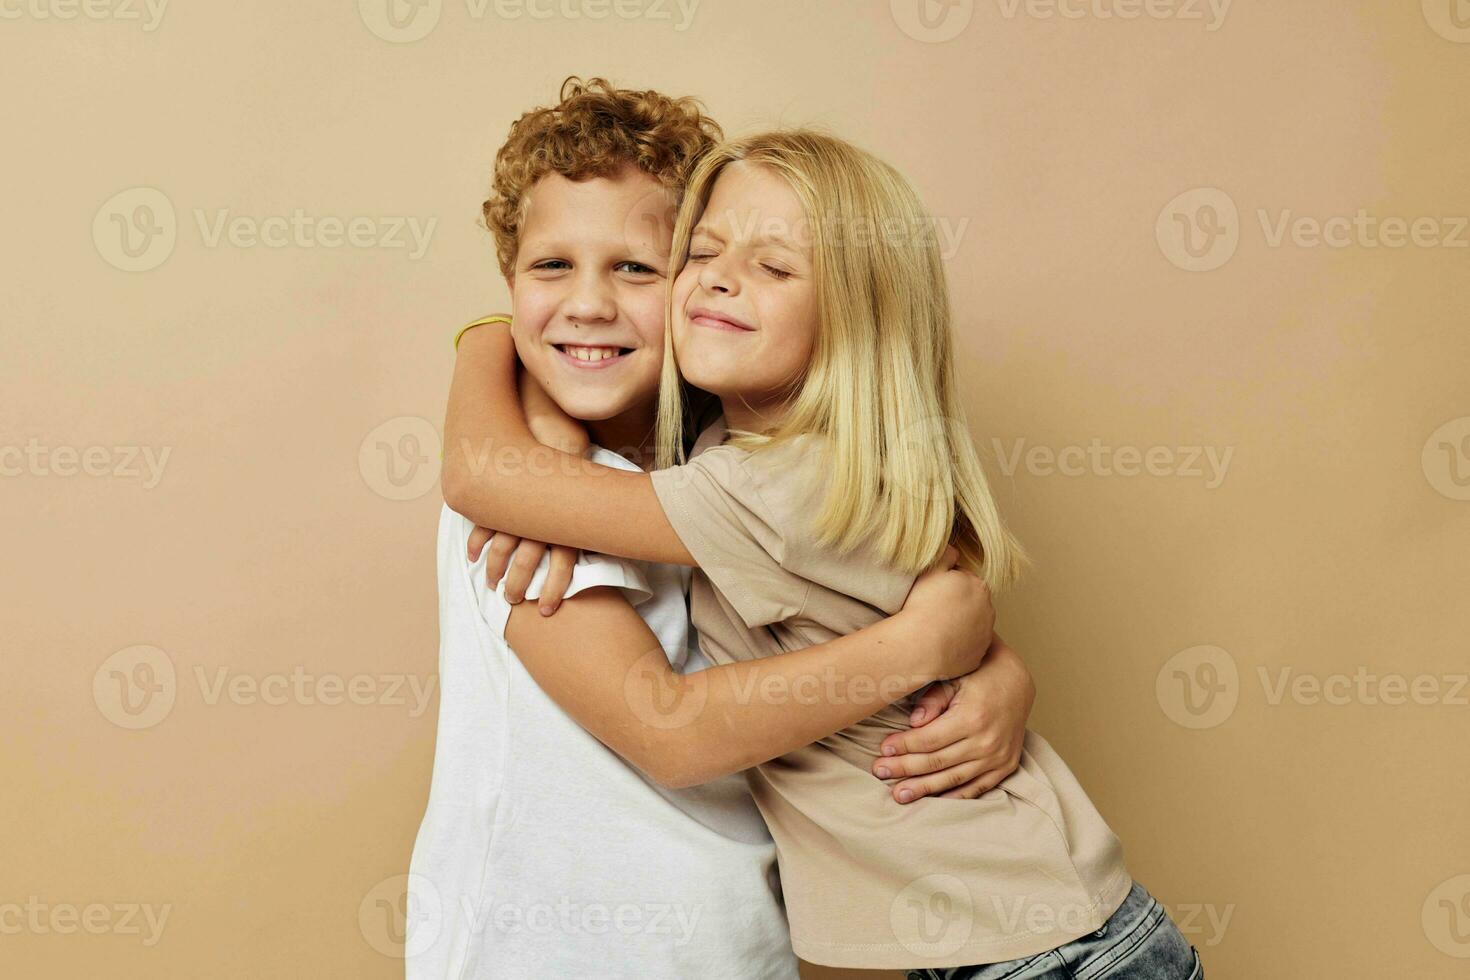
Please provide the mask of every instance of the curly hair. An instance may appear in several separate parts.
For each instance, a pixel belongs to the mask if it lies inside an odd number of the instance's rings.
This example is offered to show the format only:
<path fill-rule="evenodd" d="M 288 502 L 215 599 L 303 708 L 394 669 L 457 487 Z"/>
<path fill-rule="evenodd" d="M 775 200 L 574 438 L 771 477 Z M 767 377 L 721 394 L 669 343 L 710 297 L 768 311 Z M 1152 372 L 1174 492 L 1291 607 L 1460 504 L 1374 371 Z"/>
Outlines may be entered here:
<path fill-rule="evenodd" d="M 508 279 L 514 267 L 529 189 L 542 177 L 553 171 L 573 181 L 610 176 L 630 163 L 679 194 L 696 161 L 724 135 L 695 98 L 672 98 L 657 92 L 615 88 L 603 78 L 593 78 L 585 82 L 573 75 L 563 83 L 558 105 L 530 110 L 516 121 L 496 157 L 491 194 L 482 204 L 483 219 L 494 237 L 500 270 Z"/>

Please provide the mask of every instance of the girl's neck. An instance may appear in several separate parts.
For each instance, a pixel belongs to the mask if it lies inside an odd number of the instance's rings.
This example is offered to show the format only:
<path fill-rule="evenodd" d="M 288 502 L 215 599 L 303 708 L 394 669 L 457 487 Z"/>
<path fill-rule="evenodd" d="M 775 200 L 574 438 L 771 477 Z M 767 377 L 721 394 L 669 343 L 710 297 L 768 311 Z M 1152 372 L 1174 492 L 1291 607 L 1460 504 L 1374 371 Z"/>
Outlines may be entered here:
<path fill-rule="evenodd" d="M 739 396 L 721 396 L 721 403 L 726 429 L 762 433 L 774 428 L 781 420 L 786 408 L 784 402 L 753 403 Z"/>
<path fill-rule="evenodd" d="M 653 449 L 656 414 L 656 405 L 639 406 L 612 418 L 585 422 L 592 443 L 619 454 L 645 470 L 651 468 L 654 457 Z"/>

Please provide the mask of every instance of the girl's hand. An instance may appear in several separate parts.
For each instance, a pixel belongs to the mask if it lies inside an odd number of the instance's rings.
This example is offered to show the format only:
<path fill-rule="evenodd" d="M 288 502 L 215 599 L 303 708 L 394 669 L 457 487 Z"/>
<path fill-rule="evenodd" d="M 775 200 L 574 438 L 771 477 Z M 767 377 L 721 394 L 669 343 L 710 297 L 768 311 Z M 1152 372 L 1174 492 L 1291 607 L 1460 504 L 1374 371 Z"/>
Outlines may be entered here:
<path fill-rule="evenodd" d="M 882 752 L 893 752 L 874 761 L 873 773 L 881 778 L 902 777 L 892 788 L 893 798 L 902 804 L 921 797 L 974 798 L 991 790 L 1018 768 L 1028 720 L 1036 693 L 1032 676 L 1016 652 L 997 637 L 988 656 L 978 670 L 952 681 L 934 683 L 920 695 L 911 716 L 912 730 L 890 734 L 882 743 Z"/>
<path fill-rule="evenodd" d="M 988 586 L 976 573 L 957 567 L 959 552 L 951 545 L 936 564 L 918 576 L 902 608 L 893 618 L 903 618 L 915 643 L 915 651 L 923 660 L 919 667 L 928 669 L 928 676 L 941 680 L 960 676 L 974 670 L 980 665 L 990 646 L 995 617 Z"/>
<path fill-rule="evenodd" d="M 586 428 L 581 422 L 570 417 L 546 392 L 537 379 L 522 367 L 518 377 L 519 394 L 528 427 L 538 443 L 574 455 L 585 456 L 591 444 Z"/>
<path fill-rule="evenodd" d="M 477 526 L 470 535 L 467 552 L 470 562 L 476 562 L 488 542 L 490 550 L 486 565 L 486 581 L 493 590 L 504 576 L 506 600 L 513 605 L 523 601 L 532 578 L 548 548 L 551 552 L 550 566 L 538 599 L 538 606 L 542 615 L 551 616 L 559 606 L 570 583 L 579 550 L 519 538 Z"/>

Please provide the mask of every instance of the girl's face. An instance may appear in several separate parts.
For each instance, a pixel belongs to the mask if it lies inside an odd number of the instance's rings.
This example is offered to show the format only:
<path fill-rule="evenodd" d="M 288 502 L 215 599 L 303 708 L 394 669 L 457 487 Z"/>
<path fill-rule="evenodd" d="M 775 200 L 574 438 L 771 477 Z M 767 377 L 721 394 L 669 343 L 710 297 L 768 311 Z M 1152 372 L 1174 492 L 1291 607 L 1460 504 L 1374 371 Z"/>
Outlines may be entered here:
<path fill-rule="evenodd" d="M 692 233 L 687 262 L 679 273 L 673 289 L 673 339 L 682 375 L 690 382 L 720 397 L 731 427 L 760 429 L 789 394 L 790 385 L 801 378 L 812 355 L 817 326 L 817 298 L 810 227 L 801 202 L 784 178 L 764 166 L 741 161 L 726 166 L 716 180 L 704 210 Z"/>

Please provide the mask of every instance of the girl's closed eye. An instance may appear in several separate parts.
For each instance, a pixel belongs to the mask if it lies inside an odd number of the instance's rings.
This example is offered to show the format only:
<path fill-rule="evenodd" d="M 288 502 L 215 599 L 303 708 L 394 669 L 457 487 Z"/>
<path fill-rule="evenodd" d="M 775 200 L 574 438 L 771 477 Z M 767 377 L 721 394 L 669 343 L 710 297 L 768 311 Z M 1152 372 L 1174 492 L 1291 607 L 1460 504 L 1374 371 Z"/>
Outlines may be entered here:
<path fill-rule="evenodd" d="M 791 278 L 795 273 L 789 270 L 767 263 L 761 263 L 761 268 L 776 279 L 783 280 Z"/>

